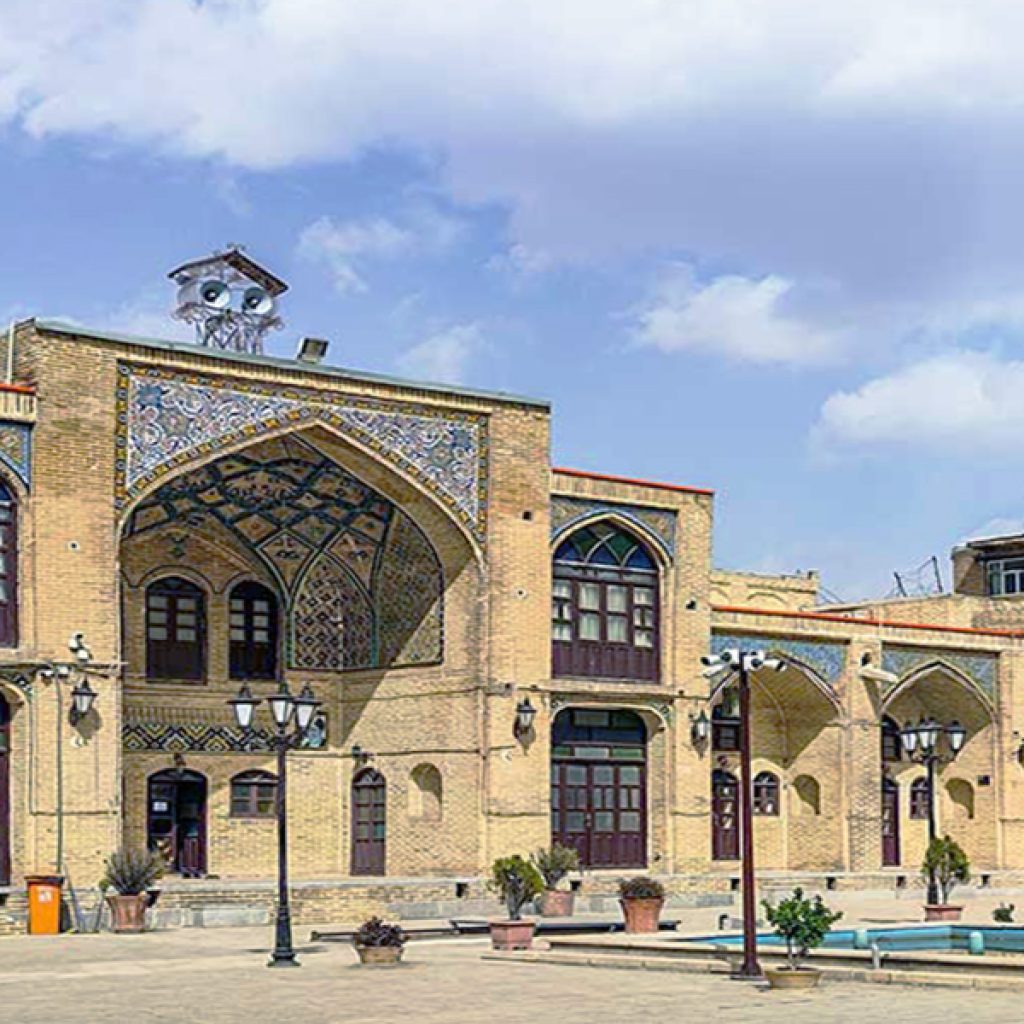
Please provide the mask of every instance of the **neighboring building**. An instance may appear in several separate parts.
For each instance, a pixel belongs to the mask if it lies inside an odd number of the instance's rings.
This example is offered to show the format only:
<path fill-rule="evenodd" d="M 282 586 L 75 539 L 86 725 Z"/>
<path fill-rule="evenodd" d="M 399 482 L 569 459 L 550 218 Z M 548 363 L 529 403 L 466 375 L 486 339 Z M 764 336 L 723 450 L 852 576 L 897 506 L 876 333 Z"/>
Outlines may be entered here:
<path fill-rule="evenodd" d="M 125 337 L 42 321 L 25 321 L 10 333 L 0 407 L 0 875 L 18 892 L 26 874 L 59 866 L 82 888 L 94 885 L 106 855 L 119 844 L 162 846 L 184 879 L 163 897 L 174 907 L 268 905 L 275 863 L 273 759 L 237 728 L 227 702 L 244 680 L 266 697 L 280 680 L 311 685 L 324 707 L 305 748 L 290 755 L 291 864 L 301 918 L 337 919 L 390 898 L 415 903 L 477 893 L 491 859 L 559 840 L 579 848 L 594 892 L 631 870 L 663 874 L 675 893 L 727 892 L 738 869 L 736 720 L 729 690 L 710 692 L 698 658 L 730 646 L 761 646 L 787 658 L 787 670 L 755 680 L 754 741 L 756 836 L 760 869 L 877 888 L 916 878 L 927 830 L 921 768 L 902 757 L 895 729 L 926 714 L 967 726 L 965 750 L 939 773 L 940 827 L 963 842 L 978 872 L 1007 878 L 1024 869 L 1024 775 L 1021 763 L 1022 674 L 1024 537 L 976 542 L 955 552 L 956 594 L 832 609 L 818 606 L 816 574 L 778 577 L 711 571 L 712 492 L 550 467 L 548 405 L 532 399 L 385 378 L 233 349 Z M 90 648 L 97 703 L 86 718 L 69 721 L 69 686 L 47 667 L 68 660 L 68 637 L 81 632 Z M 538 710 L 531 733 L 514 734 L 516 704 L 526 699 Z M 712 715 L 712 743 L 695 743 L 691 726 L 703 707 Z M 879 683 L 861 675 L 865 663 L 892 674 Z"/>

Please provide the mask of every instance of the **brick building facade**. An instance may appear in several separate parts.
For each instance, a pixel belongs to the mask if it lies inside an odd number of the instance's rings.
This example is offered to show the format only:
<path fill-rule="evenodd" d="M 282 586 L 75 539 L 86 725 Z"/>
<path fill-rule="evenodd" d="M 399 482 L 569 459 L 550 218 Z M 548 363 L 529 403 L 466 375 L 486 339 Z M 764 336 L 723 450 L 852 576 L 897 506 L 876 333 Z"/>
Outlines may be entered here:
<path fill-rule="evenodd" d="M 926 835 L 917 765 L 902 757 L 892 731 L 925 715 L 967 727 L 965 750 L 938 772 L 939 826 L 963 842 L 978 872 L 1009 877 L 1024 869 L 1024 770 L 1020 766 L 1024 622 L 1011 595 L 988 596 L 968 553 L 957 552 L 958 575 L 975 589 L 943 597 L 840 608 L 818 607 L 816 576 L 768 577 L 711 570 L 713 493 L 550 467 L 548 405 L 525 398 L 411 383 L 307 364 L 26 321 L 10 332 L 0 406 L 0 870 L 15 893 L 28 873 L 60 867 L 81 888 L 94 885 L 106 855 L 119 845 L 163 844 L 184 879 L 171 904 L 216 883 L 217 900 L 255 906 L 266 900 L 275 859 L 273 758 L 235 724 L 228 702 L 243 679 L 265 698 L 283 677 L 294 691 L 309 682 L 323 706 L 307 745 L 290 756 L 291 866 L 306 919 L 338 918 L 395 898 L 441 901 L 455 891 L 475 894 L 492 858 L 561 839 L 579 846 L 589 867 L 584 886 L 599 891 L 630 870 L 655 872 L 677 893 L 726 892 L 737 872 L 736 759 L 730 690 L 701 675 L 700 656 L 732 646 L 760 646 L 786 659 L 785 671 L 755 678 L 753 736 L 759 870 L 850 885 L 889 886 L 916 876 Z M 92 654 L 93 711 L 71 722 L 68 637 L 82 633 Z M 515 734 L 516 706 L 525 700 L 538 712 L 527 735 Z M 701 710 L 713 720 L 709 742 L 694 739 Z"/>

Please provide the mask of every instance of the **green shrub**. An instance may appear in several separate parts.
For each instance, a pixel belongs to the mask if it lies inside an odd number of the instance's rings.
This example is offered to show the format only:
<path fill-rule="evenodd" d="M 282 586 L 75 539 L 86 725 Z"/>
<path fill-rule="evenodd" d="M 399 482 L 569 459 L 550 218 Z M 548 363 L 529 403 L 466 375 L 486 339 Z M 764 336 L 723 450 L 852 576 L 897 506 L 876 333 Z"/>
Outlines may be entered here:
<path fill-rule="evenodd" d="M 531 860 L 543 878 L 546 889 L 552 890 L 556 889 L 561 881 L 571 872 L 579 870 L 579 855 L 575 849 L 555 843 L 549 848 L 539 849 L 531 855 Z"/>
<path fill-rule="evenodd" d="M 519 855 L 496 859 L 492 866 L 492 877 L 489 884 L 490 889 L 499 893 L 506 906 L 511 921 L 520 920 L 522 907 L 540 893 L 543 889 L 544 885 L 542 876 L 533 864 Z"/>
<path fill-rule="evenodd" d="M 353 944 L 357 946 L 376 947 L 402 947 L 408 938 L 400 926 L 386 923 L 379 916 L 373 916 L 362 924 L 353 937 Z"/>
<path fill-rule="evenodd" d="M 813 900 L 805 898 L 802 888 L 796 887 L 792 896 L 774 905 L 766 900 L 763 904 L 768 922 L 772 925 L 777 935 L 785 940 L 790 968 L 795 969 L 800 961 L 806 957 L 811 949 L 820 946 L 832 925 L 842 917 L 842 912 L 833 912 L 825 905 L 820 896 L 815 896 Z"/>
<path fill-rule="evenodd" d="M 112 888 L 120 895 L 136 895 L 146 892 L 165 872 L 165 862 L 162 856 L 155 851 L 138 849 L 132 850 L 121 849 L 111 854 L 105 863 L 105 874 L 100 883 L 101 888 Z"/>
<path fill-rule="evenodd" d="M 993 910 L 993 920 L 997 923 L 1013 923 L 1013 915 L 1015 908 L 1015 904 L 1005 905 L 1001 902 L 998 907 Z"/>
<path fill-rule="evenodd" d="M 663 900 L 665 896 L 665 890 L 661 883 L 654 879 L 646 876 L 640 876 L 632 878 L 619 880 L 619 895 L 622 900 L 637 899 L 656 899 Z"/>
<path fill-rule="evenodd" d="M 922 866 L 922 875 L 924 879 L 937 885 L 940 891 L 942 904 L 948 904 L 952 892 L 956 884 L 969 882 L 970 878 L 969 860 L 961 847 L 948 836 L 934 838 L 929 845 Z"/>

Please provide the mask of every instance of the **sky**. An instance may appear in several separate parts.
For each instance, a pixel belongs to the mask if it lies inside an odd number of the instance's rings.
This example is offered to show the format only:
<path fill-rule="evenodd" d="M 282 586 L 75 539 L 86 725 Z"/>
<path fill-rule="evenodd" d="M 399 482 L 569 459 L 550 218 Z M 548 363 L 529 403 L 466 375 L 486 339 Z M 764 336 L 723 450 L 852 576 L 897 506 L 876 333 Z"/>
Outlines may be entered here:
<path fill-rule="evenodd" d="M 234 242 L 291 284 L 269 352 L 287 356 L 303 334 L 330 338 L 333 365 L 526 394 L 552 401 L 554 464 L 716 489 L 715 564 L 760 572 L 818 569 L 829 592 L 846 601 L 890 591 L 894 574 L 938 556 L 948 586 L 948 549 L 965 538 L 1024 530 L 1020 483 L 1024 444 L 1024 5 L 986 0 L 577 0 L 1 0 L 0 30 L 0 319 L 44 316 L 151 336 L 180 337 L 167 270 Z"/>

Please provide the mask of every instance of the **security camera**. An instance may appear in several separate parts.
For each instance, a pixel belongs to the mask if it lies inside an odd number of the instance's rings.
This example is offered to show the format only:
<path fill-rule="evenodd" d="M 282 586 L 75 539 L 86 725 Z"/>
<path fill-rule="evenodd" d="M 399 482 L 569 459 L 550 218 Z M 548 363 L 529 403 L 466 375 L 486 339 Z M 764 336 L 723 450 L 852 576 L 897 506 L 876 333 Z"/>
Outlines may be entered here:
<path fill-rule="evenodd" d="M 83 644 L 74 650 L 75 657 L 80 664 L 85 665 L 89 663 L 92 659 L 91 651 Z"/>
<path fill-rule="evenodd" d="M 733 666 L 738 665 L 740 660 L 740 651 L 737 649 L 728 649 L 721 652 L 720 657 L 721 661 L 726 665 Z"/>
<path fill-rule="evenodd" d="M 886 684 L 896 684 L 899 680 L 899 676 L 894 673 L 888 671 L 874 666 L 869 665 L 860 667 L 858 674 L 861 678 Z"/>
<path fill-rule="evenodd" d="M 84 646 L 84 634 L 81 632 L 75 632 L 71 634 L 68 643 L 68 649 L 74 652 Z"/>
<path fill-rule="evenodd" d="M 713 679 L 728 669 L 728 666 L 721 664 L 712 664 L 701 671 L 702 676 L 707 679 Z"/>
<path fill-rule="evenodd" d="M 703 655 L 700 658 L 700 663 L 706 667 L 718 669 L 721 664 L 721 659 L 713 655 Z"/>

